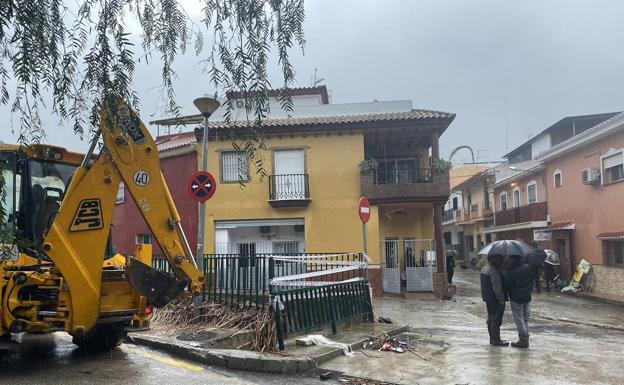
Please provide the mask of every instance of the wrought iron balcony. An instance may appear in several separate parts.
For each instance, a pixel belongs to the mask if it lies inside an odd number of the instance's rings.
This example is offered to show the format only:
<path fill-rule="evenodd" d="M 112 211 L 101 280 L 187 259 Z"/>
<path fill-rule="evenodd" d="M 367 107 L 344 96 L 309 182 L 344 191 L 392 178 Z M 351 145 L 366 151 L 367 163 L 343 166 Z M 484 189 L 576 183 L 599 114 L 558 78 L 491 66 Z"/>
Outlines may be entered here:
<path fill-rule="evenodd" d="M 407 169 L 385 170 L 377 170 L 375 173 L 375 184 L 388 184 L 421 183 L 429 183 L 433 181 L 433 173 L 431 168 L 423 168 L 421 169 Z"/>
<path fill-rule="evenodd" d="M 274 207 L 305 207 L 310 203 L 309 186 L 309 179 L 308 174 L 284 174 L 280 175 L 269 175 L 269 203 Z"/>
<path fill-rule="evenodd" d="M 448 209 L 443 212 L 443 222 L 450 222 L 454 220 L 455 219 L 454 212 L 456 210 L 450 209 Z"/>

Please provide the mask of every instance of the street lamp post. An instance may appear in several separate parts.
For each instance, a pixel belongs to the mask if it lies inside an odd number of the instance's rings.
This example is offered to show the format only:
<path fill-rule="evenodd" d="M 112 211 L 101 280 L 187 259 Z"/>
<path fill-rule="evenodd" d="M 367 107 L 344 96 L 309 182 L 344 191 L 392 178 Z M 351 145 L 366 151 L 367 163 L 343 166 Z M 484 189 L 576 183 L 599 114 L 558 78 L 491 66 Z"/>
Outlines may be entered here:
<path fill-rule="evenodd" d="M 208 119 L 221 104 L 216 99 L 205 97 L 201 97 L 194 100 L 194 104 L 198 109 L 203 117 L 203 122 L 202 151 L 202 166 L 200 171 L 207 171 L 208 165 Z M 199 205 L 198 231 L 197 238 L 197 248 L 196 259 L 197 265 L 201 272 L 204 273 L 205 262 L 203 256 L 205 232 L 205 202 L 201 201 Z"/>

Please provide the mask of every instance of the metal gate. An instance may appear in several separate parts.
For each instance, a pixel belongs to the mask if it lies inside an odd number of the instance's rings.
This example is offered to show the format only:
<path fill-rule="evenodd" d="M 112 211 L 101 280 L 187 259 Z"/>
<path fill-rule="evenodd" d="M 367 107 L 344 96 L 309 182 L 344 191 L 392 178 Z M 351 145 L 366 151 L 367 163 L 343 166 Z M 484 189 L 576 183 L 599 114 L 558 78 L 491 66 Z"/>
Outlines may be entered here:
<path fill-rule="evenodd" d="M 387 239 L 381 243 L 382 250 L 382 254 L 384 258 L 384 262 L 382 266 L 382 284 L 384 292 L 400 294 L 401 292 L 401 275 L 399 257 L 399 239 Z"/>
<path fill-rule="evenodd" d="M 433 291 L 433 274 L 436 262 L 435 249 L 435 241 L 430 239 L 411 239 L 407 238 L 403 240 L 403 249 L 406 269 L 405 273 L 406 281 L 406 290 L 413 292 Z"/>

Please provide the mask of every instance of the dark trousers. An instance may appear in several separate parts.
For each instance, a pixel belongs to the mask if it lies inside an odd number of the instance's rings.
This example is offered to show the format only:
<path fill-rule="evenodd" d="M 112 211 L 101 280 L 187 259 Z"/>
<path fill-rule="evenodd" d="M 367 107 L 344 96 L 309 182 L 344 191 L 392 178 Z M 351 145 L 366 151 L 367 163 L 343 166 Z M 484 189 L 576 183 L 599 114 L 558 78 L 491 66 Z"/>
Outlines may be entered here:
<path fill-rule="evenodd" d="M 532 272 L 535 286 L 537 293 L 541 293 L 540 276 L 540 271 L 539 267 L 532 267 Z"/>
<path fill-rule="evenodd" d="M 486 302 L 487 311 L 488 313 L 487 324 L 491 342 L 496 341 L 500 341 L 500 328 L 502 324 L 505 307 L 505 303 L 493 302 Z"/>
<path fill-rule="evenodd" d="M 549 292 L 551 289 L 551 282 L 556 289 L 556 284 L 554 279 L 555 275 L 554 268 L 553 266 L 545 262 L 544 267 L 544 276 L 547 289 Z"/>
<path fill-rule="evenodd" d="M 452 268 L 447 268 L 447 279 L 449 284 L 452 284 L 452 280 L 454 273 L 454 269 Z"/>
<path fill-rule="evenodd" d="M 501 304 L 498 302 L 486 302 L 486 304 L 488 315 L 488 319 L 487 321 L 488 325 L 493 326 L 500 328 L 502 324 L 505 307 L 505 303 Z"/>

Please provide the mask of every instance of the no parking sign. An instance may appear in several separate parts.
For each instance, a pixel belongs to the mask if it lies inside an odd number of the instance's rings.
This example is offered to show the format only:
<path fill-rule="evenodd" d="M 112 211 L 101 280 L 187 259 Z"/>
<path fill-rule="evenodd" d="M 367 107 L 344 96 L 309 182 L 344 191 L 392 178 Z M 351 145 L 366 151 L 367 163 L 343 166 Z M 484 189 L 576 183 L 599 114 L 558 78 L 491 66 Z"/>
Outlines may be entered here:
<path fill-rule="evenodd" d="M 215 179 L 212 174 L 206 171 L 198 171 L 191 176 L 188 186 L 188 193 L 192 199 L 198 202 L 204 202 L 209 199 L 213 196 L 216 190 L 217 185 Z"/>

